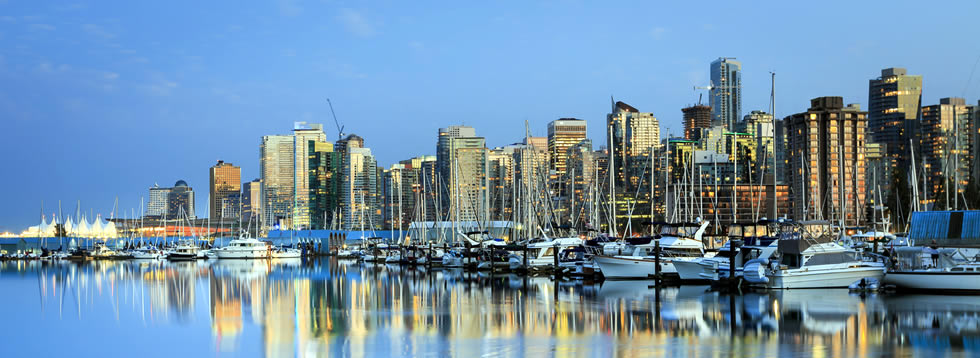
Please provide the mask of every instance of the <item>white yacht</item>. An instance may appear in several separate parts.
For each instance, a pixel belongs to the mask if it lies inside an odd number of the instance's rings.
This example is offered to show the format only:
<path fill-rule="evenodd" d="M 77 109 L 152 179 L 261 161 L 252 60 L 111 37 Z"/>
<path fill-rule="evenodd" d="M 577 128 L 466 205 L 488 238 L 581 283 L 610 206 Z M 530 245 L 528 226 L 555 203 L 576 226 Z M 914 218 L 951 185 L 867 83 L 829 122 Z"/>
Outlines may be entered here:
<path fill-rule="evenodd" d="M 195 245 L 194 240 L 183 240 L 172 250 L 167 254 L 167 259 L 173 261 L 196 260 L 198 259 L 199 246 Z"/>
<path fill-rule="evenodd" d="M 836 242 L 821 242 L 811 239 L 786 239 L 778 241 L 780 261 L 769 266 L 767 259 L 757 259 L 748 261 L 744 266 L 744 279 L 753 285 L 774 289 L 821 288 L 846 287 L 862 279 L 872 279 L 881 280 L 885 273 L 885 263 L 865 261 L 859 252 L 845 247 Z"/>
<path fill-rule="evenodd" d="M 267 243 L 251 237 L 243 235 L 237 239 L 231 241 L 225 246 L 211 250 L 219 259 L 265 259 L 270 257 L 272 249 Z"/>
<path fill-rule="evenodd" d="M 975 261 L 975 257 L 972 258 L 962 254 L 960 250 L 949 248 L 939 249 L 939 261 L 937 266 L 933 264 L 928 248 L 916 246 L 895 248 L 895 253 L 898 259 L 897 266 L 887 273 L 884 280 L 886 285 L 893 285 L 899 290 L 922 291 L 934 291 L 942 293 L 957 292 L 965 293 L 972 292 L 980 292 L 980 262 Z"/>
<path fill-rule="evenodd" d="M 531 243 L 527 245 L 528 249 L 528 269 L 543 268 L 554 266 L 555 260 L 555 256 L 566 248 L 579 246 L 585 244 L 583 239 L 576 237 L 558 238 Z M 511 269 L 518 269 L 524 265 L 524 257 L 518 253 L 509 257 L 509 265 Z"/>
<path fill-rule="evenodd" d="M 165 258 L 165 255 L 163 251 L 155 247 L 151 246 L 146 246 L 131 250 L 132 255 L 133 259 L 142 260 L 156 260 Z"/>
<path fill-rule="evenodd" d="M 651 238 L 644 240 L 635 240 L 621 251 L 630 253 L 625 255 L 598 255 L 593 258 L 605 278 L 646 278 L 656 273 L 656 265 L 655 248 L 658 242 L 661 248 L 660 267 L 660 274 L 678 274 L 674 265 L 674 261 L 690 261 L 704 257 L 704 246 L 700 238 L 709 224 L 706 220 L 700 224 L 664 225 L 661 229 L 661 235 L 659 239 Z"/>
<path fill-rule="evenodd" d="M 272 258 L 302 258 L 302 252 L 300 249 L 291 247 L 284 247 L 280 246 L 272 250 L 271 255 Z"/>

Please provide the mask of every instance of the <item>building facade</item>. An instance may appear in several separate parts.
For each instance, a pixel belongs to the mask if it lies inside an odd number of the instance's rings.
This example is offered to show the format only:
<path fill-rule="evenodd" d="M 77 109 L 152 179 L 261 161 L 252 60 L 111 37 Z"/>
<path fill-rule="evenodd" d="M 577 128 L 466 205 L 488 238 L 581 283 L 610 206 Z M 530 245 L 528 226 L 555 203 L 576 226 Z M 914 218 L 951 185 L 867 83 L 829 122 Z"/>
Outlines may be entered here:
<path fill-rule="evenodd" d="M 742 98 L 741 94 L 742 90 L 741 76 L 742 64 L 733 58 L 725 57 L 721 57 L 710 64 L 711 86 L 709 100 L 709 104 L 712 110 L 712 118 L 715 124 L 721 124 L 732 130 L 736 122 L 741 119 L 742 107 Z"/>
<path fill-rule="evenodd" d="M 266 229 L 275 227 L 285 229 L 292 227 L 290 218 L 292 213 L 294 182 L 294 141 L 292 136 L 284 135 L 263 136 L 260 148 L 260 168 L 261 176 L 262 214 L 260 227 Z"/>
<path fill-rule="evenodd" d="M 316 143 L 326 143 L 326 136 L 322 129 L 322 124 L 295 122 L 293 131 L 294 152 L 294 170 L 293 174 L 294 194 L 292 209 L 292 227 L 298 229 L 309 228 L 311 224 L 311 217 L 313 213 L 310 197 L 310 169 L 309 165 L 311 156 L 314 155 Z"/>
<path fill-rule="evenodd" d="M 862 112 L 857 105 L 844 106 L 842 97 L 821 97 L 811 100 L 809 111 L 791 115 L 785 119 L 789 154 L 787 170 L 787 180 L 791 190 L 794 219 L 800 220 L 823 219 L 850 226 L 863 224 L 866 205 L 866 145 L 867 112 Z"/>
<path fill-rule="evenodd" d="M 550 170 L 553 172 L 551 178 L 554 180 L 565 175 L 567 171 L 567 155 L 569 148 L 578 144 L 587 138 L 587 123 L 585 120 L 570 118 L 563 118 L 549 122 L 547 132 L 547 142 L 549 156 Z"/>
<path fill-rule="evenodd" d="M 261 217 L 262 211 L 261 179 L 256 179 L 242 184 L 241 206 L 242 210 L 242 221 L 246 223 L 247 226 L 258 225 L 252 222 L 254 220 L 258 221 Z"/>
<path fill-rule="evenodd" d="M 931 205 L 933 210 L 957 210 L 963 208 L 963 194 L 973 172 L 975 150 L 977 135 L 976 121 L 974 117 L 975 107 L 967 104 L 963 98 L 941 98 L 940 104 L 922 107 L 922 120 L 920 124 L 919 140 L 923 161 L 922 166 L 927 179 L 926 196 L 920 199 L 922 204 Z"/>
<path fill-rule="evenodd" d="M 219 160 L 216 165 L 212 166 L 209 171 L 209 213 L 210 217 L 216 219 L 235 218 L 239 218 L 239 208 L 234 205 L 240 203 L 241 177 L 241 168 L 232 164 Z"/>
<path fill-rule="evenodd" d="M 183 180 L 178 180 L 170 191 L 168 198 L 168 209 L 167 218 L 184 218 L 192 220 L 196 218 L 194 205 L 195 201 L 195 197 L 193 189 Z"/>
<path fill-rule="evenodd" d="M 887 156 L 892 159 L 894 165 L 908 165 L 911 157 L 910 139 L 916 142 L 915 138 L 918 128 L 918 122 L 921 116 L 922 75 L 908 75 L 905 68 L 888 68 L 882 70 L 879 78 L 869 80 L 868 119 L 868 130 L 870 139 L 876 143 L 885 145 Z"/>
<path fill-rule="evenodd" d="M 696 140 L 700 138 L 700 130 L 711 127 L 712 119 L 711 106 L 699 105 L 682 108 L 684 128 L 684 138 L 690 140 Z"/>

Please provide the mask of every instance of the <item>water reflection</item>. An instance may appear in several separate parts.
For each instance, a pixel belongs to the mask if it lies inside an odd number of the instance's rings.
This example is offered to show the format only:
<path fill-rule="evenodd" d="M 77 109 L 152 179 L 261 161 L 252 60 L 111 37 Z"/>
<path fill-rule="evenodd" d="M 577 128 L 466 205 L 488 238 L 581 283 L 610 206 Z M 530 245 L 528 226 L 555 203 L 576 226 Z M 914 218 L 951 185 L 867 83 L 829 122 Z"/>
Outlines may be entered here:
<path fill-rule="evenodd" d="M 855 296 L 844 290 L 798 290 L 727 295 L 709 291 L 703 285 L 653 289 L 648 281 L 609 281 L 602 283 L 552 280 L 548 278 L 443 270 L 427 272 L 423 269 L 328 260 L 304 262 L 297 259 L 264 261 L 135 262 L 103 261 L 84 263 L 0 262 L 0 285 L 6 288 L 2 313 L 25 312 L 28 317 L 39 316 L 37 327 L 71 341 L 87 342 L 101 329 L 146 327 L 186 336 L 187 346 L 159 344 L 161 336 L 127 336 L 126 345 L 153 344 L 161 356 L 187 349 L 200 355 L 206 350 L 237 355 L 270 356 L 533 356 L 760 356 L 803 355 L 862 356 L 923 355 L 949 351 L 980 352 L 980 301 L 971 296 Z M 37 339 L 28 329 L 9 333 L 25 340 Z M 54 347 L 38 346 L 31 353 L 57 353 Z M 79 335 L 73 322 L 96 329 Z M 202 332 L 210 332 L 208 341 L 197 344 Z M 125 343 L 114 354 L 128 353 Z"/>

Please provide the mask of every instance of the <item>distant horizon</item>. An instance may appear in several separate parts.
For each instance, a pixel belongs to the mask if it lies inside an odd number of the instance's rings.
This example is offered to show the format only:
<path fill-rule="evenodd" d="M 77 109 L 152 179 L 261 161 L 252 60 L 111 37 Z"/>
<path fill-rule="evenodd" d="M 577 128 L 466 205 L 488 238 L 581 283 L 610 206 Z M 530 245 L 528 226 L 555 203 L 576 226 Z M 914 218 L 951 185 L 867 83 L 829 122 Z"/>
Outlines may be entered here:
<path fill-rule="evenodd" d="M 585 119 L 595 150 L 605 143 L 604 126 L 611 96 L 659 118 L 662 136 L 681 135 L 681 108 L 695 104 L 708 83 L 710 62 L 720 57 L 733 57 L 743 64 L 743 115 L 769 108 L 770 71 L 775 72 L 775 118 L 806 111 L 812 98 L 835 95 L 868 111 L 868 81 L 879 77 L 883 68 L 900 67 L 923 77 L 922 106 L 938 104 L 940 98 L 959 97 L 976 106 L 980 97 L 980 44 L 968 26 L 980 11 L 980 2 L 961 1 L 928 8 L 916 2 L 893 3 L 827 2 L 818 9 L 781 1 L 746 7 L 735 4 L 592 4 L 579 2 L 483 4 L 345 4 L 286 1 L 244 7 L 232 2 L 108 3 L 84 2 L 0 3 L 0 116 L 0 143 L 7 172 L 0 180 L 6 199 L 0 210 L 0 231 L 18 233 L 40 221 L 41 201 L 48 216 L 56 210 L 59 199 L 66 214 L 80 201 L 84 211 L 108 215 L 117 197 L 121 209 L 137 208 L 154 182 L 166 186 L 182 179 L 198 191 L 194 210 L 206 214 L 208 168 L 220 159 L 241 167 L 243 183 L 258 177 L 260 136 L 291 133 L 293 121 L 321 123 L 331 143 L 338 135 L 326 99 L 330 98 L 345 133 L 357 133 L 384 167 L 415 156 L 435 154 L 437 129 L 451 125 L 469 125 L 493 148 L 521 141 L 527 119 L 533 136 L 545 136 L 548 122 L 561 118 Z"/>

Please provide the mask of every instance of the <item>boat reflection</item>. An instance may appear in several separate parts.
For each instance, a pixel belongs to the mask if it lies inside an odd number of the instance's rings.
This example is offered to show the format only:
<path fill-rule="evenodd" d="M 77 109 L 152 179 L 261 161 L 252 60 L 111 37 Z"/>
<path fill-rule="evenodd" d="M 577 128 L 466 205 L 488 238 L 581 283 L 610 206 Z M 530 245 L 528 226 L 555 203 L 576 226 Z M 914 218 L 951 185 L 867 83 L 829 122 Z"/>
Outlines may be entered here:
<path fill-rule="evenodd" d="M 215 351 L 273 356 L 322 356 L 488 355 L 501 356 L 556 355 L 584 356 L 609 355 L 832 355 L 849 356 L 926 354 L 950 350 L 977 353 L 980 345 L 980 302 L 969 296 L 857 296 L 842 290 L 790 290 L 729 295 L 710 291 L 704 286 L 654 288 L 651 281 L 609 281 L 601 283 L 501 274 L 478 273 L 327 260 L 309 262 L 298 260 L 220 260 L 208 262 L 137 262 L 97 261 L 82 263 L 19 262 L 0 263 L 0 280 L 37 276 L 42 312 L 55 305 L 60 315 L 96 322 L 108 316 L 128 325 L 127 319 L 137 319 L 145 325 L 209 325 Z M 111 297 L 109 306 L 98 298 L 104 295 Z"/>

